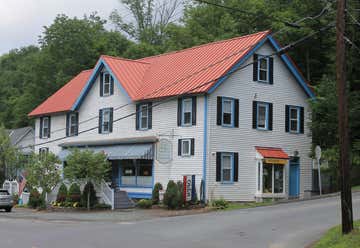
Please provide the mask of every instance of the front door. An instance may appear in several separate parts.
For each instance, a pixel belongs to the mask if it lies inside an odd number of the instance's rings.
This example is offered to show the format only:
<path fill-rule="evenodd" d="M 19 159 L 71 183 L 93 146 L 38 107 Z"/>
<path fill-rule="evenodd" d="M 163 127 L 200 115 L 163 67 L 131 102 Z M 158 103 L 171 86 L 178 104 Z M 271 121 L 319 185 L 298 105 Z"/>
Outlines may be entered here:
<path fill-rule="evenodd" d="M 290 166 L 289 173 L 289 196 L 291 197 L 295 197 L 299 196 L 300 186 L 300 169 L 299 158 L 297 157 L 293 157 L 295 158 L 291 158 L 289 168 Z"/>

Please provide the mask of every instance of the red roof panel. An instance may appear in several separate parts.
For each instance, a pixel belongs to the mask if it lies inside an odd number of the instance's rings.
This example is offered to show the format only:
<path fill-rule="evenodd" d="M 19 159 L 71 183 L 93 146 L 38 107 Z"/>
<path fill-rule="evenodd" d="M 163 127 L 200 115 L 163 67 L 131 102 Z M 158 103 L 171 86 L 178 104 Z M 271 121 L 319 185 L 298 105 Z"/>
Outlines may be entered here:
<path fill-rule="evenodd" d="M 284 152 L 281 148 L 265 147 L 256 147 L 256 150 L 265 158 L 285 159 L 289 159 L 289 158 L 288 154 Z"/>

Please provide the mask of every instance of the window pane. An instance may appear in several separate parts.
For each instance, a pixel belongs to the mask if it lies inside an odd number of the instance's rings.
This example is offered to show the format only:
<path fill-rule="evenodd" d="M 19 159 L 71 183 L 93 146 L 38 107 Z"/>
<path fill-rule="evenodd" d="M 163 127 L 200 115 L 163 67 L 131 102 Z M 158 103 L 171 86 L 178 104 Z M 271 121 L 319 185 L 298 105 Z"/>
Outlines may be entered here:
<path fill-rule="evenodd" d="M 77 123 L 76 116 L 77 115 L 74 114 L 70 115 L 70 124 L 72 125 L 76 125 Z"/>
<path fill-rule="evenodd" d="M 136 185 L 136 168 L 132 160 L 121 160 L 121 184 L 126 185 Z"/>
<path fill-rule="evenodd" d="M 231 121 L 231 114 L 229 113 L 223 113 L 223 124 L 226 124 L 231 125 L 232 124 Z"/>
<path fill-rule="evenodd" d="M 297 119 L 298 115 L 298 113 L 297 109 L 293 108 L 291 108 L 290 111 L 290 118 L 293 119 Z"/>
<path fill-rule="evenodd" d="M 190 124 L 191 122 L 191 112 L 187 112 L 185 113 L 184 114 L 184 122 L 183 120 L 184 124 Z"/>
<path fill-rule="evenodd" d="M 283 193 L 283 176 L 284 166 L 280 165 L 274 165 L 274 193 Z"/>
<path fill-rule="evenodd" d="M 268 65 L 267 67 L 267 61 L 269 61 L 265 58 L 261 58 L 263 59 L 260 59 L 260 69 L 263 70 L 267 70 Z"/>
<path fill-rule="evenodd" d="M 291 120 L 290 123 L 290 130 L 293 131 L 298 131 L 298 124 L 297 120 Z"/>
<path fill-rule="evenodd" d="M 259 73 L 259 79 L 262 81 L 267 81 L 267 71 L 260 70 Z"/>
<path fill-rule="evenodd" d="M 148 125 L 147 121 L 148 121 L 147 117 L 142 117 L 141 120 L 141 128 L 145 129 L 146 127 L 147 129 Z"/>
<path fill-rule="evenodd" d="M 223 181 L 231 181 L 231 169 L 223 169 Z"/>
<path fill-rule="evenodd" d="M 272 166 L 264 163 L 263 166 L 263 193 L 272 193 Z"/>
<path fill-rule="evenodd" d="M 191 112 L 192 110 L 192 99 L 184 99 L 183 104 L 184 104 L 183 108 L 184 106 L 184 112 Z"/>
<path fill-rule="evenodd" d="M 191 124 L 192 112 L 192 99 L 184 99 L 183 102 L 183 124 Z"/>
<path fill-rule="evenodd" d="M 259 106 L 258 109 L 258 115 L 257 126 L 261 128 L 265 128 L 266 126 L 266 107 L 264 106 Z"/>
<path fill-rule="evenodd" d="M 152 160 L 137 160 L 139 168 L 138 167 L 137 184 L 139 186 L 152 186 Z"/>
<path fill-rule="evenodd" d="M 190 141 L 188 140 L 183 140 L 182 143 L 182 155 L 190 155 Z"/>
<path fill-rule="evenodd" d="M 223 107 L 223 111 L 226 113 L 231 113 L 232 111 L 231 107 L 232 105 L 232 101 L 227 101 L 229 100 L 223 102 L 224 106 Z"/>
<path fill-rule="evenodd" d="M 227 155 L 223 155 L 222 158 L 222 180 L 226 182 L 227 181 L 231 181 L 231 170 L 232 172 L 231 163 L 231 156 Z"/>

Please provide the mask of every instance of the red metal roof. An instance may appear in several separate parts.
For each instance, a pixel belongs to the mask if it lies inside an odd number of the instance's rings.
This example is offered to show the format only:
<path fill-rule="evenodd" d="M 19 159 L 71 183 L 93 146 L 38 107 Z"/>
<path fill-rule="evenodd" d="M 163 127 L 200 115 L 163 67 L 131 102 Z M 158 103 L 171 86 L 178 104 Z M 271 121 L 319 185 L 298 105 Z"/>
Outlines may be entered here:
<path fill-rule="evenodd" d="M 70 81 L 61 88 L 55 93 L 34 109 L 28 116 L 33 116 L 44 115 L 52 113 L 69 111 L 77 99 L 89 78 L 93 70 L 86 70 L 81 72 Z"/>
<path fill-rule="evenodd" d="M 258 43 L 269 35 L 271 31 L 264 31 L 258 33 L 235 38 L 202 45 L 182 50 L 136 60 L 132 60 L 102 55 L 97 63 L 105 62 L 123 88 L 133 101 L 158 98 L 179 95 L 185 93 L 206 93 L 217 81 L 217 79 L 227 73 L 232 67 L 235 64 L 255 47 Z M 35 116 L 64 111 L 70 111 L 89 79 L 92 70 L 88 70 L 81 73 L 60 89 L 30 113 L 29 116 Z"/>
<path fill-rule="evenodd" d="M 281 148 L 265 147 L 256 147 L 256 150 L 265 158 L 285 159 L 289 159 L 289 158 L 288 154 L 284 152 Z"/>

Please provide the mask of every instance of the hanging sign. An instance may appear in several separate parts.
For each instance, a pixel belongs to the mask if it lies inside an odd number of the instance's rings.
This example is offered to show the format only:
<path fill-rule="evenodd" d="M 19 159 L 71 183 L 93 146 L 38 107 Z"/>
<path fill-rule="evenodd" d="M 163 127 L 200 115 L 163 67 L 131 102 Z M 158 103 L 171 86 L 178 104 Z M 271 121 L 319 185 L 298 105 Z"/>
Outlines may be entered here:
<path fill-rule="evenodd" d="M 194 201 L 195 199 L 196 190 L 195 185 L 195 175 L 185 175 L 187 176 L 183 176 L 183 196 L 184 202 Z"/>
<path fill-rule="evenodd" d="M 264 160 L 265 163 L 274 164 L 279 164 L 284 165 L 288 162 L 286 161 L 288 160 L 282 159 L 267 158 L 265 159 Z"/>

